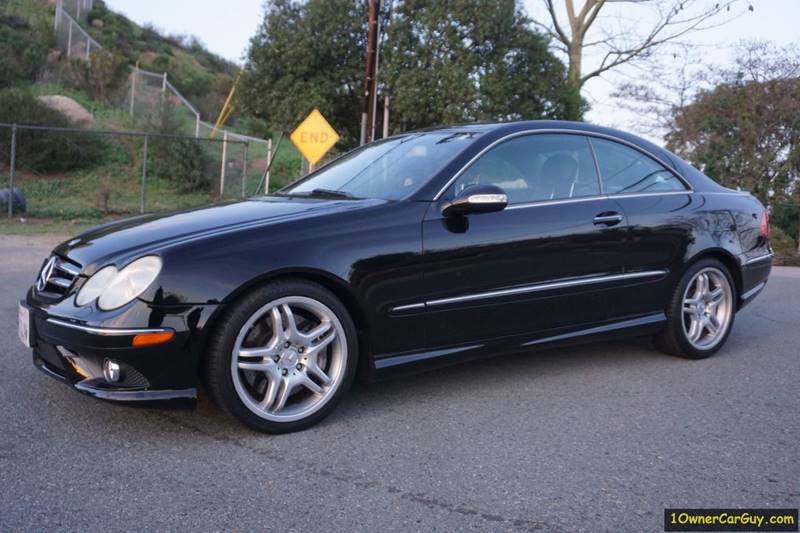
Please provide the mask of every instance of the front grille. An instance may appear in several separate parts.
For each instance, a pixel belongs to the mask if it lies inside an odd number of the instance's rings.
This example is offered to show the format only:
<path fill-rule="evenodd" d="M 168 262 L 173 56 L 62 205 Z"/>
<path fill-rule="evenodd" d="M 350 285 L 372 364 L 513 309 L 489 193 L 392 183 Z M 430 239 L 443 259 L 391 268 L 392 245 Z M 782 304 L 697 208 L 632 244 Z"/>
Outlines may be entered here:
<path fill-rule="evenodd" d="M 81 266 L 73 262 L 56 255 L 52 255 L 45 263 L 42 268 L 36 281 L 36 288 L 38 293 L 51 298 L 59 298 L 67 295 L 72 287 L 81 270 Z"/>

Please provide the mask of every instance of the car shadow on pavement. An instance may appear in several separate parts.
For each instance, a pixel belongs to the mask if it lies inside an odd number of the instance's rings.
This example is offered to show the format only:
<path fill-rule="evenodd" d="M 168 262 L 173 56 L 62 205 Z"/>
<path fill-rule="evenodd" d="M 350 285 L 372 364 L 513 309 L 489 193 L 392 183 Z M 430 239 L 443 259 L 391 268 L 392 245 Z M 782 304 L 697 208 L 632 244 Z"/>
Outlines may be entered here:
<path fill-rule="evenodd" d="M 655 361 L 672 358 L 653 350 L 648 339 L 632 339 L 625 341 L 603 342 L 567 348 L 540 350 L 468 362 L 405 377 L 391 379 L 369 384 L 357 382 L 333 414 L 305 433 L 351 430 L 357 424 L 373 421 L 391 426 L 392 417 L 407 410 L 418 410 L 422 402 L 432 413 L 461 403 L 465 394 L 479 394 L 485 398 L 496 398 L 499 404 L 510 391 L 535 390 L 539 381 L 546 380 L 549 388 L 563 381 L 565 388 L 570 381 L 584 380 L 586 375 L 601 368 L 613 373 L 638 364 L 648 366 Z M 246 438 L 261 435 L 247 428 L 213 404 L 201 385 L 196 410 L 143 408 L 109 405 L 115 416 L 142 418 L 141 422 L 128 425 L 132 433 L 147 426 L 146 419 L 167 420 L 178 431 L 183 428 L 212 436 L 224 435 L 226 439 Z M 154 436 L 148 431 L 146 439 Z"/>
<path fill-rule="evenodd" d="M 650 348 L 648 340 L 633 340 L 621 342 L 606 342 L 559 349 L 543 350 L 469 362 L 414 375 L 367 384 L 357 382 L 332 415 L 305 433 L 339 431 L 370 421 L 391 426 L 392 417 L 424 407 L 435 413 L 464 401 L 464 395 L 480 394 L 484 398 L 497 398 L 498 404 L 509 391 L 534 390 L 540 381 L 576 380 L 599 368 L 616 369 L 666 357 Z M 35 388 L 46 387 L 49 400 L 41 404 L 41 417 L 53 417 L 66 424 L 107 430 L 116 436 L 132 440 L 173 440 L 175 433 L 198 432 L 217 438 L 231 439 L 263 436 L 247 428 L 213 404 L 201 385 L 196 409 L 178 409 L 165 406 L 126 406 L 94 399 L 77 394 L 66 387 L 55 387 L 48 377 L 32 376 L 38 383 Z"/>

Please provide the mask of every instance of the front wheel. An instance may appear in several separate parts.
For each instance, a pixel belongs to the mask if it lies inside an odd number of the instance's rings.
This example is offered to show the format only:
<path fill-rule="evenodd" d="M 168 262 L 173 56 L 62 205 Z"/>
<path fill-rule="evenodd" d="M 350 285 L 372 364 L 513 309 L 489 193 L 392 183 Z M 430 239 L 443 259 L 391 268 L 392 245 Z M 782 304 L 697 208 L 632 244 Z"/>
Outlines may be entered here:
<path fill-rule="evenodd" d="M 718 261 L 710 258 L 701 260 L 691 266 L 677 285 L 667 309 L 667 327 L 654 339 L 658 348 L 668 353 L 694 359 L 701 359 L 712 355 L 719 350 L 726 340 L 732 328 L 736 309 L 735 289 L 728 269 Z"/>
<path fill-rule="evenodd" d="M 209 344 L 205 372 L 209 391 L 216 403 L 254 429 L 272 433 L 288 432 L 308 428 L 331 412 L 353 381 L 358 356 L 355 327 L 346 309 L 338 299 L 326 289 L 316 284 L 299 280 L 276 282 L 260 287 L 235 304 L 217 328 Z"/>

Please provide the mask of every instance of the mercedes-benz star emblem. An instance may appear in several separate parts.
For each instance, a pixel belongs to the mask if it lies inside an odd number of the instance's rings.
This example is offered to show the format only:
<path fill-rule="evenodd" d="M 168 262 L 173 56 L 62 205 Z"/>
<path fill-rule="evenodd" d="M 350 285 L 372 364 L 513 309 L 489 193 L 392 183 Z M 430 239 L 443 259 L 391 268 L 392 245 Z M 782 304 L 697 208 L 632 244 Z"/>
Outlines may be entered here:
<path fill-rule="evenodd" d="M 44 290 L 53 272 L 56 261 L 56 257 L 52 256 L 47 262 L 42 269 L 37 280 L 36 287 L 39 292 Z"/>

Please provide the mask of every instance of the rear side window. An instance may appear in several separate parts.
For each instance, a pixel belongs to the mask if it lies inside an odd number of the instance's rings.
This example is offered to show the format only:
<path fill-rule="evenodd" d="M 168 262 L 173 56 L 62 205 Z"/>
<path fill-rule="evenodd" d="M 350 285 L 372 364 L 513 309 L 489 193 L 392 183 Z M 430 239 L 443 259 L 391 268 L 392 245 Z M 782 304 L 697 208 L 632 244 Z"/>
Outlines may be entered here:
<path fill-rule="evenodd" d="M 676 191 L 686 190 L 685 186 L 676 175 L 654 159 L 637 150 L 616 142 L 592 137 L 591 142 L 595 152 L 602 179 L 604 193 L 611 194 L 642 193 Z"/>

